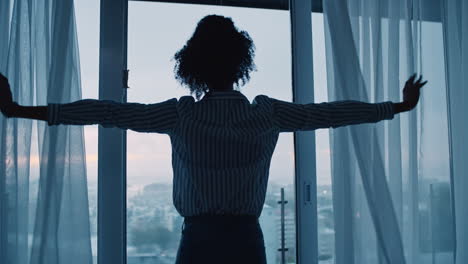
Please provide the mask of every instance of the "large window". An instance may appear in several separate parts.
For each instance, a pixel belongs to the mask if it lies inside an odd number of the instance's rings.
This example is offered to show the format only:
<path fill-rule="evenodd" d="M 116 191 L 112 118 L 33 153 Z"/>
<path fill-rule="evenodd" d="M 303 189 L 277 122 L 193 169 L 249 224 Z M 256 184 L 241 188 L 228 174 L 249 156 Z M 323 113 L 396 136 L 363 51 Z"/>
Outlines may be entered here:
<path fill-rule="evenodd" d="M 293 11 L 287 11 L 287 2 L 263 1 L 256 2 L 230 1 L 229 4 L 247 5 L 251 8 L 230 7 L 222 6 L 223 2 L 213 0 L 213 5 L 206 5 L 180 4 L 148 1 L 101 0 L 103 9 L 101 13 L 101 52 L 100 99 L 125 100 L 129 102 L 153 103 L 190 94 L 174 80 L 172 55 L 181 48 L 194 31 L 197 21 L 209 14 L 217 14 L 231 17 L 239 28 L 248 31 L 257 47 L 255 60 L 258 68 L 247 85 L 240 89 L 250 101 L 258 94 L 263 94 L 286 101 L 293 101 L 293 82 L 295 99 L 304 102 L 312 102 L 313 96 L 310 89 L 314 86 L 310 79 L 298 78 L 308 72 L 312 73 L 311 61 L 304 59 L 311 56 L 310 35 L 308 20 L 310 3 L 303 1 L 292 1 Z M 113 129 L 99 129 L 99 209 L 99 259 L 104 262 L 125 263 L 173 263 L 180 239 L 182 220 L 172 204 L 172 187 L 171 146 L 167 135 L 124 132 Z M 260 219 L 260 223 L 264 234 L 268 263 L 282 263 L 281 240 L 285 241 L 283 252 L 286 263 L 308 263 L 319 259 L 326 263 L 333 262 L 333 228 L 329 186 L 330 180 L 327 137 L 325 129 L 316 139 L 320 141 L 319 146 L 315 148 L 314 132 L 288 133 L 281 134 L 272 159 L 266 201 Z M 325 214 L 324 221 L 319 220 L 318 228 L 324 230 L 323 247 L 317 256 L 317 214 L 315 196 L 316 173 L 321 175 L 317 186 L 326 199 L 318 209 L 319 214 Z M 326 101 L 324 57 L 314 60 L 315 68 L 322 68 L 315 75 L 315 86 L 323 94 L 316 97 L 315 101 Z M 129 89 L 124 89 L 122 82 L 125 68 L 130 69 Z M 284 222 L 281 221 L 280 199 L 282 188 L 285 194 Z M 315 52 L 324 54 L 323 38 L 314 44 Z M 313 158 L 315 149 L 319 156 L 317 167 Z M 264 8 L 279 8 L 273 9 L 252 8 L 255 3 Z M 314 26 L 323 27 L 322 23 L 314 22 Z M 323 29 L 317 35 L 323 37 Z M 285 233 L 281 235 L 282 223 Z"/>
<path fill-rule="evenodd" d="M 238 27 L 249 32 L 257 48 L 255 60 L 258 70 L 252 74 L 251 81 L 240 90 L 252 101 L 257 94 L 266 94 L 274 98 L 288 101 L 292 101 L 290 16 L 288 11 L 181 4 L 174 4 L 131 1 L 129 5 L 128 18 L 128 67 L 131 71 L 127 101 L 147 103 L 158 102 L 171 98 L 189 94 L 188 89 L 182 87 L 175 81 L 173 71 L 174 62 L 170 60 L 175 52 L 182 47 L 193 32 L 198 21 L 208 14 L 217 14 L 231 17 Z M 179 216 L 172 203 L 172 182 L 171 147 L 168 135 L 136 133 L 128 130 L 127 135 L 127 254 L 129 263 L 173 263 L 177 252 L 183 218 Z M 292 133 L 280 135 L 271 164 L 266 200 L 260 220 L 264 236 L 268 263 L 280 263 L 281 231 L 281 206 L 278 202 L 281 198 L 281 188 L 284 188 L 285 196 L 285 234 L 286 260 L 290 263 L 296 263 L 295 195 L 294 182 L 294 150 Z"/>
<path fill-rule="evenodd" d="M 217 14 L 231 17 L 239 28 L 249 32 L 257 48 L 255 61 L 259 70 L 252 74 L 251 81 L 240 90 L 251 100 L 258 94 L 265 94 L 278 99 L 292 101 L 291 14 L 285 10 L 165 3 L 146 1 L 128 1 L 128 42 L 127 57 L 130 76 L 127 102 L 153 103 L 190 94 L 187 89 L 182 87 L 174 80 L 172 55 L 181 48 L 193 32 L 198 21 L 207 14 Z M 126 165 L 122 166 L 127 178 L 126 231 L 127 263 L 174 263 L 179 242 L 183 218 L 175 210 L 172 200 L 172 180 L 171 147 L 168 135 L 137 133 L 128 130 L 125 153 Z M 448 156 L 448 142 L 431 143 L 433 138 L 447 138 L 446 131 L 437 129 L 423 131 L 421 138 L 421 151 L 428 154 L 419 159 L 422 166 L 419 188 L 420 248 L 426 262 L 430 260 L 448 261 L 452 258 L 453 242 L 446 231 L 452 229 L 451 210 L 446 205 L 450 199 Z M 294 139 L 292 133 L 285 133 L 280 135 L 271 164 L 267 195 L 260 222 L 264 235 L 268 263 L 281 263 L 281 209 L 279 201 L 282 187 L 285 193 L 285 243 L 287 263 L 297 263 L 296 209 L 300 210 L 300 202 L 296 208 L 296 194 L 295 169 Z M 328 130 L 322 129 L 315 132 L 317 190 L 312 190 L 312 195 L 317 195 L 317 225 L 318 245 L 309 245 L 318 248 L 318 262 L 322 264 L 334 263 L 334 230 Z M 81 68 L 83 98 L 98 98 L 99 48 L 100 1 L 90 0 L 75 1 Z M 86 154 L 93 261 L 97 263 L 98 246 L 97 239 L 97 188 L 98 126 L 86 126 L 85 131 Z M 327 88 L 323 15 L 312 13 L 312 24 L 315 102 L 328 101 Z M 438 42 L 430 42 L 431 48 L 422 50 L 425 65 L 433 65 L 423 69 L 427 76 L 443 71 L 442 56 L 442 29 L 438 23 L 423 23 L 422 32 L 434 32 L 440 37 Z M 433 102 L 425 118 L 426 122 L 440 125 L 440 120 L 445 120 L 446 111 L 440 103 L 446 99 L 442 90 L 427 91 L 425 100 L 440 99 Z M 36 197 L 39 169 L 37 145 L 32 144 L 30 197 Z M 437 56 L 428 56 L 435 49 L 440 50 Z M 433 87 L 446 86 L 443 79 Z M 110 225 L 109 221 L 102 221 L 101 226 Z M 30 223 L 31 231 L 35 221 L 31 218 Z M 408 204 L 403 209 L 407 214 Z M 404 190 L 406 196 L 410 190 Z M 408 176 L 404 174 L 406 183 Z M 408 240 L 404 233 L 404 241 Z"/>

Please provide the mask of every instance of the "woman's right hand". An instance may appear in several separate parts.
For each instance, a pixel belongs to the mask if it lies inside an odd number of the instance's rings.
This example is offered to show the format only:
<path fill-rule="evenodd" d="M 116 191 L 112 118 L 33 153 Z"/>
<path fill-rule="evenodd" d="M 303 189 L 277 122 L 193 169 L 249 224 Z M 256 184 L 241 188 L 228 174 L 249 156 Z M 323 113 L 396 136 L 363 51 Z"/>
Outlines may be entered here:
<path fill-rule="evenodd" d="M 8 80 L 4 75 L 0 73 L 0 110 L 4 115 L 8 117 L 11 116 L 12 109 L 15 104 L 13 101 L 10 86 Z"/>
<path fill-rule="evenodd" d="M 408 109 L 408 110 L 412 110 L 417 104 L 419 100 L 420 94 L 420 89 L 428 82 L 426 81 L 422 81 L 422 75 L 416 80 L 417 75 L 413 74 L 406 82 L 403 91 L 403 102 Z"/>
<path fill-rule="evenodd" d="M 420 94 L 420 89 L 428 82 L 426 81 L 422 82 L 422 75 L 415 83 L 416 75 L 417 74 L 413 74 L 406 82 L 403 91 L 403 101 L 398 103 L 394 103 L 394 111 L 395 113 L 399 113 L 409 111 L 416 107 L 417 104 L 419 100 Z"/>

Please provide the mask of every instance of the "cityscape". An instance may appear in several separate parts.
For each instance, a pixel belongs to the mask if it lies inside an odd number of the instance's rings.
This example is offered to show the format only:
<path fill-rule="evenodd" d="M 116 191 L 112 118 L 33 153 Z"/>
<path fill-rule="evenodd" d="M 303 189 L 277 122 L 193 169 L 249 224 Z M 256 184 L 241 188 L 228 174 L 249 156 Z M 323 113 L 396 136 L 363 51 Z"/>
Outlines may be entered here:
<path fill-rule="evenodd" d="M 156 264 L 174 263 L 176 256 L 180 238 L 183 219 L 174 208 L 172 201 L 172 185 L 168 183 L 154 183 L 141 186 L 128 186 L 127 211 L 127 258 L 129 264 Z M 420 183 L 419 212 L 420 234 L 419 241 L 421 258 L 426 263 L 430 263 L 430 259 L 435 258 L 443 262 L 450 257 L 454 246 L 454 242 L 449 231 L 453 229 L 450 205 L 450 187 L 448 183 L 430 179 L 424 179 Z M 285 232 L 286 264 L 296 263 L 296 245 L 294 188 L 293 184 L 281 185 L 273 181 L 268 186 L 264 207 L 259 221 L 263 232 L 267 258 L 268 263 L 281 264 L 281 238 L 281 206 L 278 202 L 281 198 L 281 188 L 284 188 L 285 198 Z M 335 237 L 331 185 L 318 185 L 317 190 L 318 246 L 320 264 L 334 264 L 334 241 Z M 96 189 L 89 185 L 90 217 L 93 251 L 95 260 L 97 252 L 97 226 Z M 408 225 L 407 218 L 404 212 L 403 226 Z M 405 204 L 404 211 L 408 210 Z"/>
<path fill-rule="evenodd" d="M 127 186 L 127 259 L 129 264 L 157 264 L 174 263 L 180 239 L 183 219 L 174 208 L 172 201 L 172 185 L 168 183 L 154 183 L 141 186 Z M 454 228 L 452 220 L 452 210 L 450 206 L 450 183 L 432 178 L 424 178 L 420 180 L 419 205 L 419 243 L 421 263 L 431 263 L 432 259 L 437 259 L 437 263 L 449 263 L 455 243 L 451 234 Z M 264 207 L 259 221 L 263 232 L 267 258 L 267 262 L 271 264 L 281 264 L 281 254 L 278 250 L 281 246 L 281 205 L 277 203 L 282 199 L 280 193 L 284 187 L 285 199 L 285 234 L 286 264 L 296 263 L 296 249 L 294 185 L 283 185 L 270 181 L 268 187 Z M 334 264 L 334 242 L 335 234 L 334 227 L 331 185 L 317 185 L 318 251 L 319 264 Z M 88 188 L 91 240 L 93 256 L 93 263 L 97 263 L 97 197 L 97 183 L 89 181 Z M 35 209 L 37 205 L 37 195 L 39 180 L 36 178 L 30 182 L 29 227 L 30 232 L 29 239 L 31 244 L 34 227 Z M 405 201 L 404 208 L 403 226 L 408 226 L 408 205 Z M 404 189 L 404 194 L 409 191 Z"/>
<path fill-rule="evenodd" d="M 128 264 L 156 264 L 174 263 L 176 256 L 180 238 L 183 219 L 178 213 L 172 203 L 172 183 L 153 183 L 142 187 L 128 186 L 127 211 L 127 256 Z M 281 252 L 277 250 L 281 247 L 281 206 L 278 202 L 281 198 L 281 188 L 284 188 L 285 198 L 285 232 L 286 264 L 296 263 L 296 243 L 294 189 L 293 184 L 283 186 L 271 181 L 268 187 L 264 206 L 259 222 L 263 232 L 268 263 L 281 263 Z M 331 185 L 319 186 L 317 190 L 318 200 L 319 250 L 321 264 L 333 263 L 334 241 L 333 219 Z M 90 188 L 89 192 L 90 206 L 90 216 L 93 245 L 93 255 L 96 255 L 97 214 L 94 190 Z"/>

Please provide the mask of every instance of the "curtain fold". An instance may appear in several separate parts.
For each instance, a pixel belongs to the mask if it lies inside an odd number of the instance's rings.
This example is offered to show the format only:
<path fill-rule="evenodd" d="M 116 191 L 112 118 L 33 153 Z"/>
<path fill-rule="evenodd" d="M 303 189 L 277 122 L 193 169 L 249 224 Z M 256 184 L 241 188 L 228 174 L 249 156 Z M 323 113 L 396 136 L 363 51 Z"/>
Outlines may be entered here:
<path fill-rule="evenodd" d="M 32 124 L 31 120 L 17 119 L 6 119 L 2 117 L 0 121 L 0 155 L 1 159 L 0 172 L 0 218 L 1 224 L 0 241 L 0 252 L 1 262 L 8 263 L 26 263 L 28 259 L 28 233 L 29 177 L 30 151 Z M 7 36 L 0 38 L 2 59 L 0 63 L 1 71 L 8 76 L 14 98 L 21 104 L 32 105 L 33 101 L 33 81 L 32 60 L 30 50 L 32 46 L 28 1 L 2 1 L 0 7 L 2 36 Z"/>
<path fill-rule="evenodd" d="M 456 237 L 456 255 L 455 259 L 457 264 L 468 263 L 468 208 L 466 194 L 468 187 L 468 164 L 465 159 L 468 155 L 468 121 L 465 114 L 468 113 L 468 92 L 466 91 L 468 83 L 468 3 L 462 0 L 443 0 L 442 9 L 442 19 L 444 35 L 445 57 L 447 80 L 448 120 L 449 118 L 450 131 L 449 135 L 450 139 L 451 169 L 453 193 Z"/>
<path fill-rule="evenodd" d="M 342 128 L 331 131 L 332 165 L 332 182 L 333 186 L 338 184 L 342 186 L 341 190 L 333 188 L 335 221 L 341 221 L 344 226 L 335 225 L 336 230 L 335 239 L 336 263 L 378 263 L 382 261 L 389 263 L 405 263 L 401 238 L 397 220 L 386 180 L 380 143 L 383 139 L 381 123 L 377 126 L 363 125 Z M 378 50 L 372 55 L 368 47 L 362 47 L 362 53 L 369 62 L 363 61 L 363 73 L 361 73 L 360 59 L 356 47 L 363 43 L 369 45 L 369 41 L 365 40 L 371 37 L 371 27 L 379 27 L 376 25 L 355 20 L 355 24 L 361 24 L 365 27 L 362 33 L 353 30 L 348 9 L 347 1 L 326 1 L 324 8 L 325 19 L 328 26 L 326 30 L 329 51 L 327 59 L 332 61 L 326 65 L 334 65 L 326 72 L 332 72 L 333 81 L 329 81 L 329 100 L 352 100 L 371 101 L 369 93 L 378 99 L 383 98 L 382 92 L 370 91 L 366 85 L 365 77 L 371 78 L 371 70 L 376 83 L 382 82 L 378 67 L 370 69 L 370 60 L 377 64 L 380 60 Z M 352 36 L 362 34 L 364 42 L 360 43 Z M 374 226 L 375 236 L 370 232 L 366 232 L 370 226 Z M 381 242 L 377 248 L 372 241 L 377 240 Z M 379 37 L 373 37 L 373 41 L 380 41 Z M 354 2 L 352 7 L 360 6 Z M 372 28 L 373 34 L 378 29 Z M 362 10 L 362 13 L 373 10 Z M 339 203 L 345 200 L 347 204 Z M 372 250 L 375 254 L 369 253 Z"/>
<path fill-rule="evenodd" d="M 335 225 L 335 263 L 453 263 L 453 214 L 445 208 L 450 208 L 450 176 L 448 150 L 448 127 L 445 109 L 447 107 L 444 92 L 445 82 L 441 23 L 421 20 L 426 13 L 437 14 L 439 6 L 418 0 L 324 0 L 324 11 L 328 90 L 329 100 L 356 100 L 368 102 L 401 101 L 402 89 L 407 78 L 414 73 L 422 73 L 429 83 L 423 90 L 419 105 L 415 110 L 396 116 L 390 121 L 346 127 L 330 130 L 333 198 Z"/>
<path fill-rule="evenodd" d="M 87 192 L 84 141 L 82 127 L 57 126 L 49 128 L 45 122 L 37 122 L 37 143 L 39 147 L 39 183 L 38 191 L 31 191 L 30 158 L 32 126 L 32 121 L 25 119 L 7 119 L 0 117 L 1 137 L 0 155 L 2 162 L 0 184 L 1 204 L 0 262 L 17 264 L 24 263 L 92 263 Z M 0 60 L 0 69 L 9 79 L 15 100 L 24 105 L 45 105 L 49 103 L 64 103 L 80 99 L 81 91 L 79 61 L 73 0 L 3 0 L 0 4 L 0 57 L 4 59 L 7 48 L 7 60 Z"/>

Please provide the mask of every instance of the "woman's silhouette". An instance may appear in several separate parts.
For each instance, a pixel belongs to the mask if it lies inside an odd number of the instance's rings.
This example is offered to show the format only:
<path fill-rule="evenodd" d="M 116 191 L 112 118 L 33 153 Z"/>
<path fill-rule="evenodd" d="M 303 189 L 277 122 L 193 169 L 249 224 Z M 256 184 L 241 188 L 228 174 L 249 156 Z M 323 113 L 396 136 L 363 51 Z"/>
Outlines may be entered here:
<path fill-rule="evenodd" d="M 21 106 L 13 101 L 8 81 L 5 76 L 0 75 L 0 109 L 6 117 L 28 118 L 47 121 L 49 125 L 82 125 L 99 124 L 105 127 L 115 127 L 142 132 L 166 133 L 170 136 L 172 147 L 172 162 L 174 174 L 173 199 L 176 209 L 185 218 L 176 263 L 266 263 L 263 235 L 258 220 L 262 210 L 267 186 L 270 161 L 280 132 L 289 132 L 376 122 L 385 119 L 392 119 L 395 114 L 413 109 L 417 104 L 421 87 L 427 82 L 415 81 L 415 74 L 409 78 L 403 90 L 403 103 L 386 102 L 373 104 L 355 101 L 344 101 L 316 104 L 298 104 L 282 101 L 259 94 L 251 104 L 242 93 L 233 89 L 246 83 L 255 67 L 253 60 L 254 54 L 254 45 L 248 33 L 237 29 L 230 18 L 211 15 L 200 20 L 193 35 L 182 49 L 175 54 L 175 74 L 180 83 L 187 86 L 196 98 L 185 96 L 153 104 L 124 103 L 100 100 L 82 100 L 66 104 L 51 104 L 33 107 Z"/>

